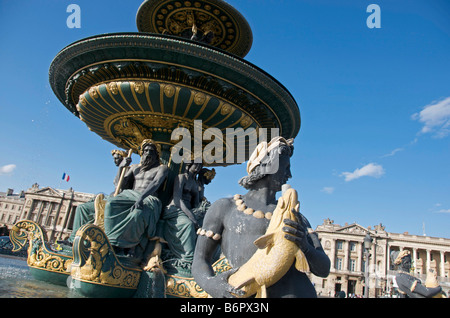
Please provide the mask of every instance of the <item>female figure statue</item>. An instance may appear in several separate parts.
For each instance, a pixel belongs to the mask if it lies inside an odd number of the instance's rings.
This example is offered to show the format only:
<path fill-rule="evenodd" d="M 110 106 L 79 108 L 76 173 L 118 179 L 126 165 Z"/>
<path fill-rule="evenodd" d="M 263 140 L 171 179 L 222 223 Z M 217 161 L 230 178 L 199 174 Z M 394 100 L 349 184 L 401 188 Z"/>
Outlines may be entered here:
<path fill-rule="evenodd" d="M 164 238 L 168 243 L 170 250 L 175 258 L 190 263 L 192 263 L 196 240 L 196 229 L 200 227 L 199 222 L 196 216 L 196 209 L 199 205 L 200 201 L 200 197 L 199 186 L 195 178 L 202 168 L 202 164 L 198 163 L 190 163 L 186 165 L 184 173 L 178 175 L 174 183 L 173 198 L 169 205 L 165 208 L 162 218 L 165 221 L 163 233 Z"/>

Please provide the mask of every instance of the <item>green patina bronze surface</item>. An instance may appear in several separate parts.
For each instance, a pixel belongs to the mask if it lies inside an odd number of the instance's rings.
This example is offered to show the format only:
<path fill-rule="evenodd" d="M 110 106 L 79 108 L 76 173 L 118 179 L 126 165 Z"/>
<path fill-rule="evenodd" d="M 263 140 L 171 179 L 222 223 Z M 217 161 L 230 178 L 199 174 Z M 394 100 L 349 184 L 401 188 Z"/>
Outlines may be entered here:
<path fill-rule="evenodd" d="M 192 129 L 194 120 L 202 120 L 203 128 L 215 127 L 223 131 L 227 128 L 278 128 L 281 136 L 291 138 L 296 136 L 300 128 L 300 116 L 297 104 L 291 95 L 281 84 L 259 68 L 233 55 L 219 51 L 209 46 L 193 43 L 169 36 L 132 33 L 96 36 L 73 43 L 64 49 L 55 57 L 50 69 L 50 83 L 56 95 L 68 109 L 83 120 L 90 129 L 106 140 L 118 146 L 127 148 L 135 144 L 132 139 L 138 136 L 149 137 L 159 143 L 171 146 L 170 136 L 173 129 L 180 126 Z"/>
<path fill-rule="evenodd" d="M 300 128 L 300 114 L 297 103 L 287 89 L 274 78 L 256 66 L 243 59 L 251 48 L 253 37 L 249 25 L 239 12 L 222 0 L 187 1 L 169 0 L 145 0 L 139 8 L 136 19 L 139 32 L 98 35 L 77 41 L 62 49 L 52 61 L 49 72 L 49 82 L 56 96 L 67 109 L 86 124 L 89 129 L 105 140 L 119 147 L 139 152 L 139 146 L 144 139 L 152 139 L 160 148 L 161 163 L 168 166 L 170 173 L 163 187 L 162 205 L 163 210 L 171 198 L 174 179 L 181 170 L 180 164 L 171 161 L 171 149 L 178 141 L 170 138 L 176 128 L 187 128 L 193 137 L 195 133 L 195 121 L 202 121 L 202 132 L 209 128 L 217 128 L 225 135 L 227 129 L 269 129 L 267 138 L 271 137 L 270 128 L 279 129 L 279 134 L 287 139 L 296 137 Z M 45 231 L 30 221 L 20 221 L 17 227 L 17 242 L 22 247 L 28 239 L 30 244 L 28 259 L 30 267 L 41 279 L 54 281 L 54 274 L 72 278 L 72 287 L 89 297 L 191 297 L 202 298 L 208 296 L 191 277 L 191 259 L 172 259 L 174 254 L 164 244 L 161 255 L 167 273 L 163 274 L 161 268 L 148 272 L 142 270 L 142 264 L 129 257 L 121 257 L 116 254 L 103 228 L 90 224 L 83 225 L 75 235 L 73 253 L 55 253 L 46 247 Z M 218 273 L 229 268 L 225 261 L 221 260 L 214 266 Z M 165 226 L 168 220 L 158 220 L 158 227 Z M 178 226 L 178 214 L 174 214 L 173 225 Z M 245 161 L 250 154 L 246 144 Z M 213 162 L 212 166 L 231 164 Z"/>
<path fill-rule="evenodd" d="M 192 36 L 192 27 L 194 24 L 201 36 L 211 31 L 215 35 L 210 44 L 215 47 L 225 50 L 238 56 L 243 57 L 247 54 L 251 47 L 253 38 L 251 29 L 244 17 L 234 8 L 225 2 L 220 0 L 194 1 L 164 0 L 146 0 L 141 5 L 138 11 L 136 18 L 137 27 L 140 32 L 146 32 L 163 34 L 166 33 L 186 38 Z"/>

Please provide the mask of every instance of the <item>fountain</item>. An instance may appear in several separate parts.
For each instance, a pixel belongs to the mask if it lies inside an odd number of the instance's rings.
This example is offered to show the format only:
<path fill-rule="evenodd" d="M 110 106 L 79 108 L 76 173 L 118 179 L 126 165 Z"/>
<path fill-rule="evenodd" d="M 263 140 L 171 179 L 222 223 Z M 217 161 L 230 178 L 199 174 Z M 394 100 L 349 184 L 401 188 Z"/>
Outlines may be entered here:
<path fill-rule="evenodd" d="M 56 96 L 67 109 L 86 124 L 89 129 L 113 145 L 138 153 L 142 140 L 150 139 L 160 147 L 161 162 L 168 167 L 169 172 L 162 201 L 164 206 L 171 200 L 174 179 L 186 163 L 173 160 L 173 150 L 178 141 L 173 139 L 173 132 L 180 128 L 197 137 L 199 132 L 194 130 L 200 128 L 201 150 L 209 143 L 201 137 L 210 128 L 215 128 L 224 135 L 228 129 L 256 130 L 267 129 L 267 139 L 271 138 L 273 129 L 286 139 L 295 137 L 300 129 L 300 113 L 296 102 L 286 88 L 270 75 L 244 59 L 252 44 L 252 30 L 239 12 L 222 0 L 189 1 L 177 0 L 146 0 L 139 7 L 136 18 L 138 32 L 103 34 L 79 40 L 62 49 L 56 56 L 50 66 L 49 81 Z M 54 251 L 50 246 L 40 225 L 27 220 L 21 220 L 10 233 L 17 251 L 29 242 L 28 265 L 37 278 L 65 285 L 69 275 L 73 281 L 72 287 L 87 297 L 132 297 L 142 293 L 146 279 L 154 285 L 157 276 L 165 275 L 166 284 L 160 294 L 169 297 L 208 297 L 191 277 L 190 264 L 166 261 L 167 273 L 143 271 L 132 259 L 116 255 L 100 225 L 88 224 L 79 229 L 72 250 Z M 226 155 L 228 149 L 236 149 L 238 141 L 222 138 L 223 160 L 202 158 L 203 165 L 211 167 L 240 163 L 234 156 L 231 161 Z M 245 161 L 253 149 L 245 144 Z M 218 272 L 227 270 L 219 263 L 214 266 Z M 158 297 L 154 292 L 146 297 Z"/>

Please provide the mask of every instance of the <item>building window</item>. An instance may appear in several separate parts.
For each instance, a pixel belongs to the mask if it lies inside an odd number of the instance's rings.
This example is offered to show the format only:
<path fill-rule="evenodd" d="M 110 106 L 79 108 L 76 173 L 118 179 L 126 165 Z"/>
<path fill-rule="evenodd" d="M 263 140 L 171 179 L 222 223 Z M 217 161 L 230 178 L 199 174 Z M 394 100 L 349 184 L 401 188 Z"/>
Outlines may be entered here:
<path fill-rule="evenodd" d="M 349 266 L 349 270 L 352 271 L 356 271 L 356 260 L 354 259 L 350 259 Z"/>
<path fill-rule="evenodd" d="M 366 268 L 366 260 L 363 260 L 362 263 L 362 271 L 365 272 Z"/>
<path fill-rule="evenodd" d="M 343 241 L 339 241 L 339 239 L 336 243 L 336 247 L 338 250 L 342 250 L 343 248 Z"/>
<path fill-rule="evenodd" d="M 336 258 L 336 269 L 338 270 L 342 270 L 342 266 L 343 262 L 342 258 L 338 258 L 340 257 Z"/>
<path fill-rule="evenodd" d="M 53 224 L 53 220 L 54 218 L 55 217 L 51 216 L 49 218 L 48 216 L 47 222 L 48 223 L 45 225 L 50 226 Z"/>
<path fill-rule="evenodd" d="M 349 245 L 350 251 L 354 252 L 355 250 L 356 252 L 356 243 L 354 242 L 350 242 Z"/>

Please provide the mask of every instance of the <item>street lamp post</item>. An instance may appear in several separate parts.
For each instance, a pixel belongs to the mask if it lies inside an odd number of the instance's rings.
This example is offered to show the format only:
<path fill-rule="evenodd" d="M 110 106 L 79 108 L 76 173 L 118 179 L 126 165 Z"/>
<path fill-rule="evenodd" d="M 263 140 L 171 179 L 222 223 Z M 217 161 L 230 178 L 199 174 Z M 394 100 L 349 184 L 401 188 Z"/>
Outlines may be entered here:
<path fill-rule="evenodd" d="M 364 298 L 368 298 L 369 292 L 369 265 L 370 249 L 372 244 L 372 240 L 373 240 L 369 234 L 370 233 L 367 233 L 364 239 L 364 246 L 365 252 L 364 250 L 365 260 L 365 281 Z"/>

